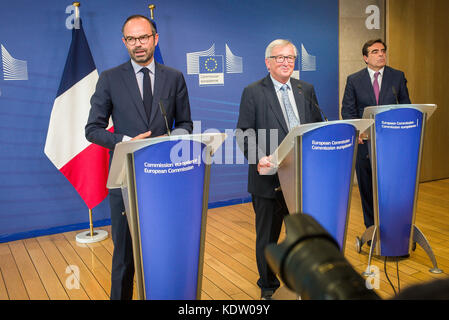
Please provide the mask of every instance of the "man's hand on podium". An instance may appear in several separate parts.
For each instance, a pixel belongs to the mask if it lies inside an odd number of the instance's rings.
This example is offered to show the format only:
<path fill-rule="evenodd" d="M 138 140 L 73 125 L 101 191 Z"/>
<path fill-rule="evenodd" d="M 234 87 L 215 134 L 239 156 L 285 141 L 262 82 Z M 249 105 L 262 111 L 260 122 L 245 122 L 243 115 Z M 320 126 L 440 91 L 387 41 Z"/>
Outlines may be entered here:
<path fill-rule="evenodd" d="M 361 133 L 358 138 L 358 143 L 360 144 L 364 144 L 364 140 L 365 141 L 369 139 L 368 134 L 364 132 L 365 133 Z"/>
<path fill-rule="evenodd" d="M 151 136 L 151 131 L 147 131 L 147 132 L 142 133 L 138 135 L 131 139 L 131 141 L 143 139 L 148 138 Z"/>
<path fill-rule="evenodd" d="M 257 167 L 257 171 L 258 171 L 260 175 L 271 175 L 275 173 L 277 168 L 276 167 L 275 165 L 272 161 L 272 156 L 270 155 L 271 156 L 266 156 L 261 158 L 258 163 Z"/>

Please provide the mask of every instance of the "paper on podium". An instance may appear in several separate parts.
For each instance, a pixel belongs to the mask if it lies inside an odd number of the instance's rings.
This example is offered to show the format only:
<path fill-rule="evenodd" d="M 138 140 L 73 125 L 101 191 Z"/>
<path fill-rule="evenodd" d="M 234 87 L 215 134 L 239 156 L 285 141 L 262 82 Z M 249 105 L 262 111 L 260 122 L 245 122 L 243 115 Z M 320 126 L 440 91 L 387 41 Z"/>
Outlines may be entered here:
<path fill-rule="evenodd" d="M 115 148 L 107 182 L 107 189 L 120 188 L 124 185 L 126 178 L 126 161 L 125 161 L 127 154 L 132 153 L 147 146 L 167 141 L 188 140 L 194 140 L 205 144 L 211 147 L 211 151 L 212 155 L 222 144 L 226 138 L 226 133 L 201 133 L 203 134 L 181 135 L 164 136 L 118 143 Z"/>

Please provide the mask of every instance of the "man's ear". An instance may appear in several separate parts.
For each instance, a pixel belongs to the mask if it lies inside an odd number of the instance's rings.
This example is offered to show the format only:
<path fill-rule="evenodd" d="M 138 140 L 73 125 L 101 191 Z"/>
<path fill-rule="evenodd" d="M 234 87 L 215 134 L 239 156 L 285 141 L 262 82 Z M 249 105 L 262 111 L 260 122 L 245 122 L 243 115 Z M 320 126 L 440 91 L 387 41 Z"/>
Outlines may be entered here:
<path fill-rule="evenodd" d="M 268 72 L 270 71 L 269 62 L 269 58 L 268 60 L 266 57 L 265 62 Z"/>

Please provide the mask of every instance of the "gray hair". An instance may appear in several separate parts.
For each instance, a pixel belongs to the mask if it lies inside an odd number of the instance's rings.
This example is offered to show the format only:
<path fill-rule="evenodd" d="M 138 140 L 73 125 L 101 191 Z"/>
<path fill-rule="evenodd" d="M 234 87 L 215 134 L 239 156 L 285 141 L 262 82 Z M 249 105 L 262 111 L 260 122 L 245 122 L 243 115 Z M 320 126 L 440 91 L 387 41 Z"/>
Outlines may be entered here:
<path fill-rule="evenodd" d="M 271 53 L 273 48 L 279 46 L 284 47 L 288 45 L 290 45 L 294 48 L 295 56 L 299 55 L 296 47 L 291 41 L 284 39 L 277 39 L 273 41 L 267 46 L 267 47 L 265 51 L 265 58 L 269 58 L 271 55 Z"/>

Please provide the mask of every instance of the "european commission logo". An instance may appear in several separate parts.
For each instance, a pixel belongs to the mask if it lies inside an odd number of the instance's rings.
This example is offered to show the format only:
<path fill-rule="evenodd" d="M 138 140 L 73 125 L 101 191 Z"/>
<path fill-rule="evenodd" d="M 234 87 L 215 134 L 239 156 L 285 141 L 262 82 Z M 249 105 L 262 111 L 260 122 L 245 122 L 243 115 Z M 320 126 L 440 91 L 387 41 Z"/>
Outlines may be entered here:
<path fill-rule="evenodd" d="M 204 51 L 194 52 L 186 54 L 187 66 L 187 74 L 194 75 L 198 75 L 199 83 L 200 86 L 209 86 L 224 85 L 224 73 L 232 74 L 233 73 L 243 73 L 243 61 L 242 57 L 234 55 L 228 45 L 225 43 L 225 56 L 215 54 L 215 43 L 210 48 Z"/>
<path fill-rule="evenodd" d="M 223 60 L 223 56 L 217 55 L 212 56 L 199 56 L 199 85 L 223 85 L 224 83 Z"/>
<path fill-rule="evenodd" d="M 305 48 L 303 44 L 301 44 L 301 71 L 316 71 L 316 56 L 310 55 Z"/>
<path fill-rule="evenodd" d="M 300 72 L 307 71 L 316 71 L 317 69 L 316 56 L 309 54 L 303 44 L 301 42 L 301 49 L 299 54 L 298 55 L 298 60 L 296 65 L 295 63 L 295 69 L 292 74 L 292 78 L 300 79 Z"/>
<path fill-rule="evenodd" d="M 1 51 L 3 71 L 3 80 L 28 80 L 28 76 L 27 61 L 16 59 L 9 53 L 3 45 L 1 45 Z"/>

